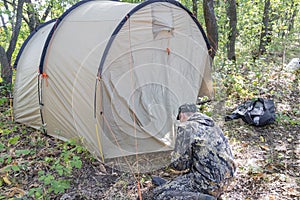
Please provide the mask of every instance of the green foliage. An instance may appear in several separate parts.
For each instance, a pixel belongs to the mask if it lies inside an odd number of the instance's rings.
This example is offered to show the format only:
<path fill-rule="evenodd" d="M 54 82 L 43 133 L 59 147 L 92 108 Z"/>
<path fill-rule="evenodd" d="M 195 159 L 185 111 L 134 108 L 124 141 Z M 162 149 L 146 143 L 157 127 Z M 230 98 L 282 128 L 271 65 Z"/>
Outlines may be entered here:
<path fill-rule="evenodd" d="M 28 24 L 31 23 L 35 23 L 35 27 L 36 26 L 49 20 L 54 19 L 59 17 L 70 7 L 80 0 L 68 0 L 64 1 L 58 0 L 46 0 L 44 1 L 26 1 L 23 6 L 23 17 L 22 26 L 19 33 L 18 38 L 16 42 L 16 47 L 12 56 L 12 62 L 9 64 L 13 65 L 13 61 L 15 60 L 21 46 L 30 33 L 30 30 Z M 8 49 L 12 35 L 15 23 L 16 12 L 16 8 L 17 4 L 16 3 L 12 4 L 8 3 L 6 8 L 1 0 L 1 5 L 0 14 L 1 18 L 5 24 L 5 26 L 0 22 L 0 45 L 6 50 Z M 46 12 L 48 8 L 51 8 L 48 14 L 44 20 Z M 31 17 L 35 15 L 35 21 L 30 22 Z"/>
<path fill-rule="evenodd" d="M 263 24 L 262 23 L 264 7 L 264 1 L 256 0 L 249 1 L 247 0 L 237 1 L 237 26 L 238 32 L 236 44 L 236 56 L 237 58 L 236 65 L 240 66 L 253 61 L 253 57 L 258 53 L 261 32 Z M 300 27 L 300 18 L 296 16 L 295 19 L 293 29 L 289 29 L 289 25 L 291 25 L 291 19 L 294 12 L 300 9 L 300 0 L 290 1 L 286 1 L 276 0 L 271 2 L 271 7 L 269 11 L 270 15 L 270 27 L 269 31 L 270 37 L 270 42 L 267 48 L 267 52 L 276 52 L 280 53 L 284 51 L 287 41 L 299 41 L 299 36 L 297 33 Z M 229 26 L 229 22 L 226 15 L 226 7 L 228 6 L 226 1 L 218 1 L 215 4 L 215 11 L 217 18 L 219 37 L 219 48 L 214 62 L 217 67 L 222 66 L 226 58 L 227 49 L 226 45 L 228 41 Z"/>
<path fill-rule="evenodd" d="M 32 188 L 29 193 L 29 196 L 37 198 L 43 198 L 47 196 L 52 193 L 57 194 L 64 193 L 70 186 L 70 181 L 63 177 L 69 177 L 72 173 L 74 169 L 80 169 L 82 166 L 82 162 L 81 157 L 77 155 L 78 152 L 83 153 L 87 151 L 85 148 L 78 146 L 80 145 L 75 145 L 75 143 L 72 139 L 71 142 L 60 143 L 58 147 L 62 149 L 59 155 L 55 157 L 49 156 L 44 157 L 44 161 L 49 167 L 50 171 L 46 173 L 45 171 L 39 171 L 38 174 L 39 177 L 38 180 L 43 183 L 46 193 L 41 193 L 41 187 Z M 19 153 L 30 154 L 30 151 L 23 151 Z"/>
<path fill-rule="evenodd" d="M 281 111 L 277 113 L 276 117 L 276 121 L 281 124 L 288 125 L 296 125 L 300 126 L 300 120 L 294 119 L 287 114 L 285 114 L 285 113 Z"/>
<path fill-rule="evenodd" d="M 7 99 L 6 97 L 2 97 L 1 99 L 0 97 L 0 106 L 2 106 L 9 101 Z"/>
<path fill-rule="evenodd" d="M 2 95 L 5 96 L 11 92 L 12 85 L 9 83 L 8 85 L 7 83 L 5 84 L 1 83 L 3 84 L 0 84 L 1 97 Z"/>
<path fill-rule="evenodd" d="M 26 149 L 24 150 L 17 150 L 15 151 L 15 155 L 19 157 L 20 156 L 24 155 L 35 154 L 35 151 Z"/>
<path fill-rule="evenodd" d="M 26 190 L 27 194 L 21 198 L 24 199 L 51 199 L 52 196 L 62 194 L 69 188 L 71 183 L 69 177 L 72 177 L 74 170 L 81 169 L 83 164 L 82 157 L 86 158 L 91 157 L 86 149 L 78 144 L 76 140 L 71 140 L 68 142 L 64 142 L 54 139 L 50 144 L 48 140 L 50 137 L 43 137 L 40 133 L 34 132 L 30 132 L 31 129 L 23 130 L 25 127 L 20 125 L 16 125 L 7 121 L 0 121 L 0 134 L 1 138 L 0 143 L 0 162 L 1 174 L 6 174 L 0 177 L 0 185 L 4 185 L 6 187 L 25 187 L 21 176 L 30 173 L 31 176 L 35 177 L 35 184 Z M 40 156 L 41 151 L 45 153 L 45 156 Z M 40 171 L 34 173 L 34 169 L 38 169 Z"/>
<path fill-rule="evenodd" d="M 20 136 L 17 135 L 13 137 L 8 140 L 8 143 L 14 145 L 19 141 L 20 137 Z"/>
<path fill-rule="evenodd" d="M 42 181 L 43 181 L 45 185 L 50 185 L 53 180 L 55 179 L 53 175 L 51 174 L 46 174 L 44 173 L 46 172 L 42 171 L 37 172 L 39 173 L 39 179 L 37 180 Z"/>
<path fill-rule="evenodd" d="M 5 145 L 4 144 L 0 142 L 0 151 L 1 153 L 4 149 L 5 151 Z"/>
<path fill-rule="evenodd" d="M 71 167 L 76 167 L 74 168 L 80 169 L 82 166 L 82 162 L 80 158 L 81 157 L 75 156 L 73 156 L 71 162 L 70 160 Z"/>
<path fill-rule="evenodd" d="M 50 173 L 46 174 L 45 173 L 44 171 L 39 171 L 39 178 L 38 180 L 44 183 L 44 185 L 48 187 L 48 191 L 49 193 L 54 192 L 54 194 L 62 193 L 65 192 L 66 189 L 70 188 L 70 181 L 68 180 L 64 180 L 62 179 L 56 180 L 54 176 L 51 174 Z M 34 188 L 36 189 L 31 192 L 36 192 L 36 190 L 39 190 L 39 186 L 38 188 Z M 36 195 L 36 193 L 33 194 Z M 40 195 L 40 193 L 37 194 Z"/>
<path fill-rule="evenodd" d="M 36 187 L 38 188 L 31 188 L 28 193 L 28 196 L 33 197 L 36 199 L 43 199 L 43 189 L 40 187 Z"/>
<path fill-rule="evenodd" d="M 236 43 L 236 61 L 231 61 L 227 60 L 227 49 L 228 35 L 230 30 L 229 21 L 226 15 L 226 8 L 229 4 L 225 1 L 215 1 L 215 11 L 217 18 L 219 37 L 219 48 L 216 56 L 214 60 L 213 74 L 215 82 L 216 92 L 215 96 L 217 101 L 225 100 L 225 107 L 232 108 L 242 101 L 256 97 L 270 97 L 275 98 L 275 101 L 280 101 L 283 96 L 290 95 L 293 87 L 290 78 L 291 75 L 284 75 L 284 67 L 291 58 L 300 56 L 300 37 L 299 33 L 300 25 L 299 11 L 295 17 L 292 28 L 291 20 L 294 13 L 299 10 L 300 4 L 299 0 L 284 2 L 279 0 L 271 1 L 271 6 L 269 12 L 270 16 L 269 33 L 270 39 L 266 49 L 266 53 L 258 57 L 258 51 L 260 40 L 260 36 L 263 25 L 262 21 L 264 8 L 264 1 L 256 0 L 249 1 L 247 0 L 241 0 L 237 2 L 237 25 L 238 33 Z M 288 113 L 278 114 L 277 122 L 281 124 L 299 125 L 299 119 L 292 117 L 288 117 L 298 115 L 294 108 L 294 114 L 290 112 Z"/>

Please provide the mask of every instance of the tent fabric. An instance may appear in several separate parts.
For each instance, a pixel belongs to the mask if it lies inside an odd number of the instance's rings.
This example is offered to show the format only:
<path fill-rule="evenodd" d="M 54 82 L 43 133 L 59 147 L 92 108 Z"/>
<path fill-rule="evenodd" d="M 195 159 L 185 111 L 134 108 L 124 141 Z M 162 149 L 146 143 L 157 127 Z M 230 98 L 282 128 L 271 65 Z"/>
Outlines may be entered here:
<path fill-rule="evenodd" d="M 41 57 L 39 67 L 40 73 L 46 74 L 41 82 L 40 88 L 36 87 L 27 93 L 35 93 L 42 92 L 42 114 L 48 134 L 61 139 L 66 140 L 77 138 L 93 153 L 106 159 L 135 154 L 165 151 L 173 149 L 175 136 L 175 127 L 177 110 L 180 105 L 187 102 L 196 102 L 198 94 L 212 96 L 211 61 L 208 53 L 209 45 L 204 32 L 201 26 L 188 10 L 177 1 L 169 0 L 149 0 L 139 4 L 124 3 L 124 2 L 90 0 L 81 2 L 73 6 L 61 16 L 51 28 L 47 36 L 42 38 L 46 45 L 31 48 Z M 23 106 L 25 110 L 15 109 L 16 120 L 21 123 L 27 106 Z M 37 112 L 39 108 L 38 98 L 31 97 L 32 106 Z M 22 96 L 25 92 L 20 85 L 16 85 L 16 95 Z M 17 74 L 25 73 L 19 61 Z M 22 102 L 18 101 L 16 105 L 30 101 L 24 97 Z M 37 121 L 35 127 L 42 126 L 41 121 Z M 31 68 L 37 68 L 36 61 Z"/>

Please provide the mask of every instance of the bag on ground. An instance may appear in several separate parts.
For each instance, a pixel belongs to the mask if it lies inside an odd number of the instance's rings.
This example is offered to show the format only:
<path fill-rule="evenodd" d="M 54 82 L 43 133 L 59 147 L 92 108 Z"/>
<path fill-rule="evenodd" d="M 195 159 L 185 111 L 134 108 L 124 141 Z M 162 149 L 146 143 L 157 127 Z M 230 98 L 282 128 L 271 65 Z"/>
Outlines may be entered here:
<path fill-rule="evenodd" d="M 262 126 L 274 123 L 275 121 L 275 106 L 274 101 L 270 99 L 259 98 L 254 100 L 249 100 L 238 106 L 237 109 L 232 112 L 232 114 L 225 117 L 225 121 L 229 121 L 234 119 L 238 119 L 240 118 L 245 122 L 251 125 L 258 126 Z"/>

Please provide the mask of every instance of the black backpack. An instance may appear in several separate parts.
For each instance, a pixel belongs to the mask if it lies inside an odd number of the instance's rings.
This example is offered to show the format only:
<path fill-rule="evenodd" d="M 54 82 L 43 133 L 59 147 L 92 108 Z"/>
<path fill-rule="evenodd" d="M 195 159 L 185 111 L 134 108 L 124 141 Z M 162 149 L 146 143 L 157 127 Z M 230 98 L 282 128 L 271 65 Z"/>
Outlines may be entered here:
<path fill-rule="evenodd" d="M 273 100 L 268 99 L 258 98 L 259 99 L 251 100 L 247 101 L 242 104 L 238 106 L 236 110 L 232 112 L 232 114 L 225 117 L 225 121 L 229 121 L 235 119 L 241 118 L 243 121 L 251 125 L 258 126 L 262 126 L 274 123 L 276 118 L 275 111 L 275 105 Z"/>

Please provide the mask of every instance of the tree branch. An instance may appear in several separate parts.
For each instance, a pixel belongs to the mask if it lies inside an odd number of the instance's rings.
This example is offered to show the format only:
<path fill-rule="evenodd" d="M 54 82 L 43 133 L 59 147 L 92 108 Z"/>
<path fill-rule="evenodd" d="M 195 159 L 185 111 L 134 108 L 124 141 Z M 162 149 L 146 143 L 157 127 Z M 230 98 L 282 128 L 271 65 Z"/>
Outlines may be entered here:
<path fill-rule="evenodd" d="M 28 8 L 26 12 L 27 12 L 28 19 L 27 23 L 29 27 L 31 33 L 32 32 L 35 30 L 37 22 L 36 20 L 36 16 L 34 7 L 31 1 L 32 0 L 28 0 L 27 3 Z"/>
<path fill-rule="evenodd" d="M 52 7 L 52 3 L 49 3 L 48 7 L 47 5 L 47 8 L 42 16 L 41 21 L 44 22 L 45 22 L 49 14 L 52 9 L 53 5 Z"/>

